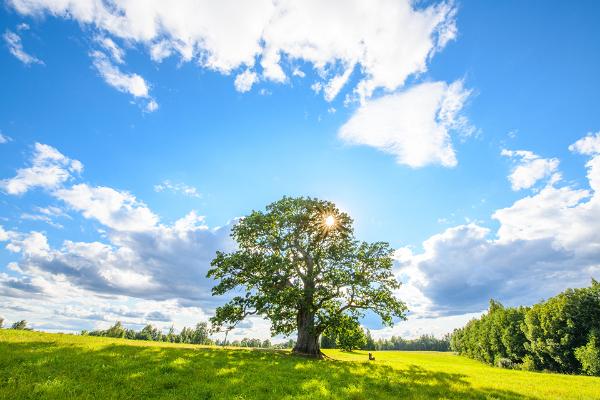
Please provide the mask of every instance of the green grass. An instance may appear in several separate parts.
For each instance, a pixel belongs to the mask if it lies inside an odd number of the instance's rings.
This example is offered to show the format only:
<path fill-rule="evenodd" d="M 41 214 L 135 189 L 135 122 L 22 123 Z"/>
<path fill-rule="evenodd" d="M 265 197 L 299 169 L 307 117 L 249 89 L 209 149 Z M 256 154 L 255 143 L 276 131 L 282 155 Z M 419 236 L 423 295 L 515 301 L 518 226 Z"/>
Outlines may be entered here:
<path fill-rule="evenodd" d="M 161 343 L 7 330 L 0 330 L 0 399 L 146 399 L 157 398 L 176 399 L 459 399 L 600 399 L 600 378 L 514 371 L 493 368 L 468 359 L 447 353 L 421 352 L 375 352 L 376 362 L 368 362 L 366 352 L 345 353 L 333 350 L 326 353 L 333 359 L 320 361 L 301 358 L 282 351 L 229 349 Z"/>

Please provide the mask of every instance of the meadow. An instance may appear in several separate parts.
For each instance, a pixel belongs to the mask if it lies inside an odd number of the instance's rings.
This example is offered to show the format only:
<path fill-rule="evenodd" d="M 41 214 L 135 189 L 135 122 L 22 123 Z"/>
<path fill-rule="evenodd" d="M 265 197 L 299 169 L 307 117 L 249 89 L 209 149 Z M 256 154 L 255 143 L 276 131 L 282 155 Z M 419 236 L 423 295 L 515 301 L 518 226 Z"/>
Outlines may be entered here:
<path fill-rule="evenodd" d="M 451 353 L 386 351 L 374 353 L 377 360 L 369 362 L 365 351 L 346 352 L 327 350 L 328 359 L 321 361 L 294 356 L 286 351 L 221 348 L 205 346 L 137 341 L 99 337 L 91 337 L 0 329 L 0 399 L 9 399 L 241 399 L 523 399 L 600 399 L 600 378 L 498 369 Z"/>

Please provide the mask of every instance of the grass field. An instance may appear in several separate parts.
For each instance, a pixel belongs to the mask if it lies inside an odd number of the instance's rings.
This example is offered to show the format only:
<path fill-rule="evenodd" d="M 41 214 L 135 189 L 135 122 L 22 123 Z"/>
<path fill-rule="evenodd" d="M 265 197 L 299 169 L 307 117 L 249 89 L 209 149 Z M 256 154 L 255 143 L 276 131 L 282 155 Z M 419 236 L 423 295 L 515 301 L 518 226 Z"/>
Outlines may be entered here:
<path fill-rule="evenodd" d="M 334 350 L 326 352 L 332 360 L 317 361 L 296 357 L 282 351 L 229 349 L 173 344 L 7 330 L 0 330 L 0 399 L 150 399 L 154 398 L 185 399 L 600 399 L 600 378 L 505 370 L 486 366 L 474 361 L 447 353 L 421 352 L 376 352 L 376 362 L 368 362 L 366 352 L 345 353 Z"/>

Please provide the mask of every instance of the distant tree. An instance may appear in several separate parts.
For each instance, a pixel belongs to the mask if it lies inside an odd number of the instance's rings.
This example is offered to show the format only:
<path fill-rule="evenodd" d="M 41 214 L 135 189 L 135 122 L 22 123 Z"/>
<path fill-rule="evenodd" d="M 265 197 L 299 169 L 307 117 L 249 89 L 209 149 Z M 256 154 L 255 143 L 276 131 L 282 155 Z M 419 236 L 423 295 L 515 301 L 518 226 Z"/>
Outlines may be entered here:
<path fill-rule="evenodd" d="M 357 349 L 363 348 L 366 344 L 367 340 L 363 329 L 358 325 L 354 328 L 349 328 L 340 333 L 337 338 L 336 343 L 336 347 L 345 351 L 351 351 Z"/>
<path fill-rule="evenodd" d="M 364 348 L 366 350 L 374 350 L 376 349 L 376 345 L 374 340 L 369 329 L 367 329 L 365 335 L 366 342 Z"/>
<path fill-rule="evenodd" d="M 209 344 L 210 341 L 209 336 L 209 327 L 207 322 L 201 322 L 197 323 L 196 327 L 192 334 L 191 343 L 198 344 Z"/>
<path fill-rule="evenodd" d="M 27 323 L 27 321 L 25 320 L 21 320 L 12 324 L 11 329 L 20 330 L 28 330 Z"/>
<path fill-rule="evenodd" d="M 179 335 L 180 339 L 179 343 L 192 343 L 193 337 L 193 332 L 190 328 L 184 327 L 180 333 Z"/>
<path fill-rule="evenodd" d="M 0 330 L 3 326 L 4 320 L 1 316 L 0 319 Z"/>
<path fill-rule="evenodd" d="M 166 338 L 166 341 L 172 343 L 176 341 L 176 335 L 174 331 L 174 326 L 172 325 L 169 330 L 168 333 L 165 338 Z"/>
<path fill-rule="evenodd" d="M 328 336 L 327 332 L 324 332 L 321 337 L 321 348 L 326 349 L 331 349 L 336 348 L 336 339 L 337 338 Z"/>
<path fill-rule="evenodd" d="M 220 281 L 212 290 L 213 295 L 221 295 L 239 288 L 245 289 L 244 295 L 234 297 L 230 302 L 218 308 L 211 321 L 215 327 L 233 325 L 250 315 L 257 314 L 270 320 L 273 334 L 299 334 L 293 352 L 321 358 L 319 337 L 327 328 L 340 325 L 348 318 L 357 321 L 369 309 L 380 316 L 385 325 L 391 325 L 394 317 L 405 318 L 406 305 L 392 294 L 399 286 L 392 271 L 392 250 L 387 243 L 379 242 L 370 244 L 356 241 L 353 234 L 351 218 L 330 202 L 311 198 L 284 198 L 267 206 L 266 212 L 254 211 L 233 227 L 232 236 L 238 244 L 238 250 L 228 254 L 218 252 L 207 275 Z"/>
<path fill-rule="evenodd" d="M 109 337 L 118 338 L 124 338 L 126 333 L 125 329 L 122 325 L 120 321 L 117 321 L 114 325 L 106 330 L 105 335 L 105 336 Z"/>
<path fill-rule="evenodd" d="M 353 318 L 346 316 L 339 319 L 339 323 L 334 326 L 328 327 L 325 332 L 326 335 L 335 339 L 336 348 L 339 348 L 345 351 L 350 351 L 364 347 L 366 344 L 366 337 L 364 331 L 358 322 Z"/>
<path fill-rule="evenodd" d="M 268 339 L 266 339 L 262 342 L 261 347 L 264 348 L 271 348 L 272 346 L 271 341 Z"/>
<path fill-rule="evenodd" d="M 156 328 L 150 324 L 147 324 L 141 331 L 136 334 L 136 339 L 141 340 L 145 340 L 154 341 L 159 340 L 159 335 L 161 335 L 157 328 Z"/>

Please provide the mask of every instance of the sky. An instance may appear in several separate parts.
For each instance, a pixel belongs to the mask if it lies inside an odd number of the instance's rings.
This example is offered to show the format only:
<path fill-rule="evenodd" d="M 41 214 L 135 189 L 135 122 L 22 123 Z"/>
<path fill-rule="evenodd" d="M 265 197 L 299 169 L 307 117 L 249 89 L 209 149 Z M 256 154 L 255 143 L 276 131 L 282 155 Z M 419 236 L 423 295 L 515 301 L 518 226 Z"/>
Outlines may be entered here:
<path fill-rule="evenodd" d="M 595 1 L 357 1 L 199 1 L 3 0 L 0 13 L 0 314 L 9 323 L 25 318 L 35 329 L 70 332 L 107 327 L 118 320 L 137 330 L 146 323 L 179 329 L 208 319 L 225 299 L 209 295 L 213 282 L 204 276 L 216 251 L 236 249 L 228 234 L 236 219 L 285 196 L 312 196 L 333 201 L 354 218 L 356 236 L 363 241 L 388 241 L 394 249 L 394 273 L 403 284 L 397 295 L 410 306 L 409 318 L 385 329 L 372 314 L 361 321 L 376 337 L 442 335 L 485 311 L 490 297 L 510 306 L 534 304 L 567 288 L 587 286 L 592 278 L 600 279 L 600 117 L 600 4 Z M 252 317 L 229 335 L 233 338 L 270 336 L 268 322 Z"/>

